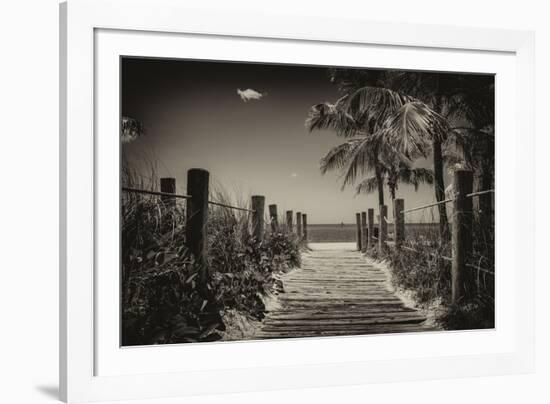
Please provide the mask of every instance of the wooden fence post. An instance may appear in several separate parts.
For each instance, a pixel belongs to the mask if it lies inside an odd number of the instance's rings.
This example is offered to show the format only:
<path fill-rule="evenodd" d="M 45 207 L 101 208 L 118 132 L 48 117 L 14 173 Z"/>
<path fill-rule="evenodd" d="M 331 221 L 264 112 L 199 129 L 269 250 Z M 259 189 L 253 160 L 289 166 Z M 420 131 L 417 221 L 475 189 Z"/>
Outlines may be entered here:
<path fill-rule="evenodd" d="M 278 219 L 277 206 L 276 204 L 272 204 L 270 205 L 269 206 L 269 214 L 270 218 L 271 230 L 272 232 L 276 232 L 278 228 Z"/>
<path fill-rule="evenodd" d="M 403 211 L 404 209 L 404 199 L 395 199 L 393 208 L 394 212 L 394 224 L 395 244 L 398 249 L 401 246 L 405 239 L 405 220 Z"/>
<path fill-rule="evenodd" d="M 301 212 L 297 212 L 296 215 L 296 233 L 298 237 L 298 239 L 301 239 L 302 235 L 302 217 Z"/>
<path fill-rule="evenodd" d="M 367 219 L 368 224 L 367 235 L 367 244 L 366 248 L 368 249 L 372 248 L 373 244 L 374 228 L 374 209 L 370 207 L 367 211 L 368 221 Z"/>
<path fill-rule="evenodd" d="M 253 211 L 252 216 L 252 236 L 261 242 L 263 240 L 264 230 L 265 225 L 264 220 L 265 200 L 265 196 L 255 195 L 251 197 L 251 207 Z"/>
<path fill-rule="evenodd" d="M 176 179 L 171 177 L 160 178 L 160 191 L 163 193 L 167 193 L 176 194 Z M 170 208 L 174 208 L 176 205 L 176 198 L 171 197 L 163 195 L 160 200 L 165 204 L 166 207 Z"/>
<path fill-rule="evenodd" d="M 367 214 L 364 210 L 362 213 L 361 211 L 361 240 L 362 252 L 366 252 L 368 244 L 368 238 L 367 233 L 368 235 L 367 220 Z"/>
<path fill-rule="evenodd" d="M 361 215 L 360 213 L 356 213 L 356 241 L 357 249 L 358 251 L 362 251 L 361 234 Z"/>
<path fill-rule="evenodd" d="M 469 170 L 456 170 L 454 174 L 454 188 L 455 192 L 454 203 L 452 229 L 452 303 L 457 303 L 464 298 L 468 298 L 473 296 L 475 289 L 475 281 L 473 272 L 466 267 L 467 261 L 472 252 L 472 198 L 465 195 L 472 193 L 473 183 L 473 173 Z"/>
<path fill-rule="evenodd" d="M 307 240 L 308 235 L 307 226 L 307 215 L 306 213 L 302 213 L 302 224 L 303 238 L 306 242 Z"/>
<path fill-rule="evenodd" d="M 378 239 L 379 239 L 379 251 L 382 252 L 384 251 L 386 245 L 387 233 L 387 224 L 386 220 L 387 216 L 387 206 L 385 205 L 380 205 L 379 223 L 379 227 L 380 227 Z"/>
<path fill-rule="evenodd" d="M 194 168 L 187 171 L 187 193 L 191 198 L 187 199 L 186 218 L 186 243 L 195 260 L 199 267 L 199 282 L 201 293 L 207 293 L 206 285 L 209 277 L 206 257 L 207 237 L 208 204 L 209 192 L 209 173 L 207 170 Z"/>
<path fill-rule="evenodd" d="M 290 232 L 294 231 L 293 230 L 293 211 L 291 210 L 287 210 L 286 213 L 286 222 L 287 230 Z"/>

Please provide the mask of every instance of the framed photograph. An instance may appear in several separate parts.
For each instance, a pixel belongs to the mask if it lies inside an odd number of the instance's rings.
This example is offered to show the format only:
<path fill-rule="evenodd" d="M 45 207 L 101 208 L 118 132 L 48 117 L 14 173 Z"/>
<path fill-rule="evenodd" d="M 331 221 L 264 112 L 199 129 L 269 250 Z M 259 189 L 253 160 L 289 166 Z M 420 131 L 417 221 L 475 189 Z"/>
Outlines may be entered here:
<path fill-rule="evenodd" d="M 64 402 L 76 402 L 144 398 L 527 372 L 533 371 L 534 353 L 533 175 L 533 126 L 533 33 L 525 32 L 281 16 L 208 13 L 166 0 L 152 2 L 71 0 L 60 5 L 61 69 L 61 163 L 60 389 Z"/>

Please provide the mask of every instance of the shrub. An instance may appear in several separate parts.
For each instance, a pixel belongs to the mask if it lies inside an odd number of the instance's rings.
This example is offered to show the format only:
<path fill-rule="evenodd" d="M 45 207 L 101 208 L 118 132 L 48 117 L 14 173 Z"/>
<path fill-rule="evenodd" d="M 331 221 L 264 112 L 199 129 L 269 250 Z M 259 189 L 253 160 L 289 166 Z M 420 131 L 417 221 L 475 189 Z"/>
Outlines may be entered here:
<path fill-rule="evenodd" d="M 185 227 L 183 209 L 179 206 L 174 207 L 165 205 L 156 197 L 133 194 L 124 194 L 122 201 L 122 218 L 121 223 L 122 239 L 121 270 L 122 280 L 121 291 L 122 313 L 122 345 L 137 345 L 161 343 L 190 342 L 216 339 L 215 328 L 222 328 L 223 324 L 212 303 L 202 297 L 197 288 L 196 278 L 198 270 L 185 245 Z"/>
<path fill-rule="evenodd" d="M 448 300 L 451 290 L 450 263 L 441 258 L 449 248 L 445 246 L 434 246 L 426 244 L 415 244 L 414 247 L 410 247 L 397 250 L 393 249 L 388 251 L 386 257 L 389 260 L 393 276 L 393 282 L 399 286 L 412 291 L 415 298 L 420 304 L 429 304 L 437 299 Z"/>
<path fill-rule="evenodd" d="M 408 232 L 408 239 L 402 248 L 398 250 L 389 248 L 381 253 L 376 250 L 369 253 L 373 258 L 389 262 L 393 283 L 397 286 L 412 292 L 413 297 L 418 304 L 426 306 L 435 303 L 442 305 L 443 309 L 436 320 L 447 330 L 494 328 L 494 280 L 492 275 L 479 271 L 477 275 L 476 284 L 469 286 L 476 289 L 475 297 L 451 305 L 451 264 L 445 257 L 451 257 L 451 242 L 441 242 L 437 234 L 425 229 L 421 232 L 415 231 Z M 478 222 L 474 221 L 473 238 L 473 254 L 470 258 L 470 262 L 490 270 L 494 270 L 494 248 L 493 244 L 494 236 L 492 228 L 482 228 Z M 469 267 L 474 272 L 475 268 Z"/>
<path fill-rule="evenodd" d="M 197 282 L 199 269 L 185 245 L 185 218 L 183 206 L 165 205 L 159 197 L 125 192 L 121 202 L 121 228 L 122 234 L 121 265 L 122 345 L 129 345 L 213 341 L 221 338 L 219 331 L 225 330 L 223 311 L 235 310 L 256 319 L 264 317 L 265 307 L 262 299 L 274 286 L 276 282 L 274 275 L 299 265 L 299 243 L 295 236 L 282 230 L 273 234 L 267 234 L 262 242 L 250 237 L 248 215 L 220 207 L 209 208 L 207 265 L 210 275 L 206 293 L 200 291 Z M 221 202 L 225 197 L 219 193 L 214 196 Z"/>
<path fill-rule="evenodd" d="M 266 232 L 264 239 L 260 241 L 249 235 L 250 222 L 247 215 L 236 214 L 223 208 L 215 208 L 209 220 L 209 262 L 213 285 L 216 294 L 215 299 L 223 309 L 234 309 L 258 319 L 263 318 L 265 309 L 263 298 L 274 288 L 276 280 L 275 274 L 287 271 L 300 264 L 299 244 L 297 238 L 291 233 L 282 230 L 273 234 Z"/>

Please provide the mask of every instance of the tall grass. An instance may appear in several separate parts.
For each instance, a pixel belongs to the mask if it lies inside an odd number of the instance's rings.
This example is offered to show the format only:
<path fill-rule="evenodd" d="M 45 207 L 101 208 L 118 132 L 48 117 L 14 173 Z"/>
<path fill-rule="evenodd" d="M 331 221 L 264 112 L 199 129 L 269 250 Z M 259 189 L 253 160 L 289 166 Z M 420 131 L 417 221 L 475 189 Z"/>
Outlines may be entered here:
<path fill-rule="evenodd" d="M 444 329 L 477 329 L 494 327 L 494 276 L 470 267 L 466 268 L 474 272 L 473 282 L 467 286 L 475 291 L 471 299 L 461 301 L 456 304 L 451 304 L 451 262 L 445 258 L 451 256 L 451 242 L 440 238 L 438 232 L 433 229 L 419 227 L 419 231 L 408 231 L 403 247 L 399 249 L 389 248 L 381 253 L 376 250 L 370 253 L 373 258 L 387 261 L 391 271 L 393 285 L 411 292 L 413 299 L 421 306 L 429 306 L 436 305 L 441 308 L 437 320 Z M 473 224 L 472 238 L 473 246 L 473 253 L 469 260 L 470 265 L 494 271 L 494 227 L 483 225 L 477 216 Z"/>
<path fill-rule="evenodd" d="M 124 192 L 121 199 L 121 269 L 122 345 L 140 345 L 166 343 L 175 343 L 219 340 L 226 327 L 224 315 L 229 309 L 254 319 L 262 319 L 265 311 L 264 298 L 275 286 L 277 273 L 285 272 L 300 264 L 300 241 L 283 227 L 277 233 L 266 232 L 266 237 L 261 241 L 250 236 L 250 219 L 247 213 L 212 205 L 209 209 L 207 235 L 209 280 L 206 295 L 198 290 L 198 266 L 185 246 L 185 203 L 168 204 L 158 197 Z M 155 190 L 157 182 L 154 172 L 145 181 L 125 166 L 122 177 L 124 186 Z M 215 201 L 232 205 L 236 204 L 223 189 L 219 188 L 209 196 Z M 237 206 L 245 206 L 241 201 Z"/>
<path fill-rule="evenodd" d="M 209 250 L 208 259 L 211 270 L 211 277 L 216 293 L 215 298 L 226 309 L 234 309 L 247 314 L 257 319 L 263 318 L 265 309 L 263 301 L 265 296 L 275 285 L 275 275 L 289 270 L 300 265 L 300 242 L 294 234 L 287 231 L 283 225 L 275 232 L 266 231 L 264 239 L 260 241 L 251 236 L 251 228 L 252 224 L 248 213 L 216 206 L 212 206 L 209 211 L 208 232 L 208 242 Z M 234 205 L 225 192 L 218 190 L 213 196 L 217 202 Z M 241 202 L 239 206 L 248 206 Z"/>

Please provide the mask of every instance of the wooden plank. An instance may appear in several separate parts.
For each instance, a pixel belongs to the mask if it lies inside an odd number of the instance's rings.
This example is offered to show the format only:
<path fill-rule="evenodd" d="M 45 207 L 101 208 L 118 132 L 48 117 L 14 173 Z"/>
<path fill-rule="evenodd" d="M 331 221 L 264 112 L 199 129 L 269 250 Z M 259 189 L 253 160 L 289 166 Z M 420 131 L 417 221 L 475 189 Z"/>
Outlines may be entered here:
<path fill-rule="evenodd" d="M 278 229 L 278 214 L 277 205 L 275 204 L 270 204 L 268 208 L 270 219 L 271 232 L 276 232 Z"/>
<path fill-rule="evenodd" d="M 199 270 L 198 282 L 199 281 L 201 295 L 208 296 L 207 284 L 210 276 L 209 272 L 207 256 L 207 235 L 209 184 L 209 172 L 202 169 L 190 169 L 187 173 L 187 194 L 192 197 L 187 200 L 186 215 L 186 243 L 187 247 L 195 259 L 195 262 Z"/>
<path fill-rule="evenodd" d="M 387 325 L 374 325 L 364 329 L 346 330 L 308 330 L 294 331 L 285 330 L 269 332 L 260 331 L 254 338 L 264 339 L 281 338 L 292 338 L 315 337 L 344 336 L 370 335 L 383 333 L 386 334 L 390 334 L 433 331 L 438 331 L 438 329 L 434 327 L 429 327 L 416 324 L 391 324 Z"/>
<path fill-rule="evenodd" d="M 279 338 L 325 336 L 358 335 L 382 333 L 427 331 L 434 328 L 424 326 L 426 318 L 416 310 L 408 307 L 390 290 L 386 273 L 373 265 L 365 262 L 359 252 L 339 251 L 313 251 L 303 255 L 302 268 L 285 274 L 282 278 L 284 292 L 278 294 L 279 309 L 267 313 L 257 338 Z"/>
<path fill-rule="evenodd" d="M 282 301 L 308 301 L 317 302 L 321 304 L 324 302 L 340 301 L 359 302 L 387 302 L 391 303 L 396 302 L 402 302 L 396 297 L 391 297 L 395 295 L 388 294 L 383 296 L 367 296 L 369 297 L 361 296 L 341 296 L 319 295 L 314 296 L 310 295 L 297 295 L 281 294 L 278 298 Z"/>
<path fill-rule="evenodd" d="M 421 317 L 425 319 L 425 316 L 414 310 L 404 310 L 392 308 L 391 307 L 377 310 L 364 310 L 357 312 L 349 312 L 326 310 L 317 313 L 313 310 L 309 310 L 300 312 L 296 312 L 290 313 L 282 311 L 268 315 L 267 321 L 275 320 L 280 321 L 309 321 L 313 319 L 318 320 L 350 320 L 357 319 L 361 320 L 381 318 L 400 318 Z"/>
<path fill-rule="evenodd" d="M 295 330 L 307 329 L 311 330 L 318 329 L 325 331 L 346 329 L 347 330 L 352 330 L 358 328 L 365 328 L 365 326 L 369 326 L 381 324 L 417 324 L 425 321 L 426 318 L 422 316 L 408 316 L 410 317 L 383 318 L 385 317 L 366 319 L 346 319 L 340 320 L 334 319 L 330 319 L 311 321 L 304 320 L 270 321 L 265 322 L 263 329 L 264 332 L 273 331 L 280 331 L 283 327 L 286 331 Z"/>
<path fill-rule="evenodd" d="M 388 315 L 385 313 L 381 313 L 377 316 L 361 317 L 339 318 L 335 318 L 331 316 L 327 318 L 323 317 L 316 317 L 296 319 L 274 318 L 270 318 L 264 322 L 266 326 L 311 326 L 340 325 L 351 325 L 388 323 L 392 322 L 407 323 L 419 323 L 425 321 L 426 317 L 412 312 L 398 315 Z"/>
<path fill-rule="evenodd" d="M 253 195 L 251 198 L 251 206 L 253 211 L 252 218 L 252 236 L 258 240 L 263 240 L 265 222 L 264 221 L 265 197 L 261 195 Z"/>
<path fill-rule="evenodd" d="M 290 308 L 291 310 L 308 309 L 322 309 L 345 310 L 346 308 L 349 310 L 360 310 L 381 309 L 394 310 L 405 306 L 401 303 L 386 303 L 382 304 L 372 303 L 345 303 L 329 305 L 322 307 L 315 303 L 307 302 L 295 303 L 291 305 L 285 302 L 282 307 L 286 309 Z"/>
<path fill-rule="evenodd" d="M 358 296 L 362 296 L 369 295 L 367 296 L 378 295 L 393 295 L 387 289 L 379 288 L 367 288 L 369 289 L 361 288 L 304 288 L 294 288 L 288 287 L 281 293 L 292 294 L 303 294 L 305 293 L 313 295 L 323 295 L 342 296 L 347 295 Z"/>

